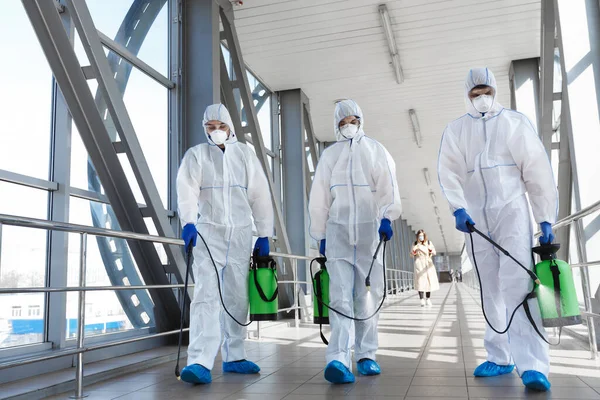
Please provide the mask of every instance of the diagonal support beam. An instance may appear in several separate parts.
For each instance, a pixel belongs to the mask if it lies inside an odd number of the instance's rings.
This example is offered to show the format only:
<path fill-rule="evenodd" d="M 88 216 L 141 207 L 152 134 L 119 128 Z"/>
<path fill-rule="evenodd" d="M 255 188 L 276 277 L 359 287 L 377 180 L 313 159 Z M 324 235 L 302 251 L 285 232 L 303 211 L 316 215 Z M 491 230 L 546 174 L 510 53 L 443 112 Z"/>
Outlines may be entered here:
<path fill-rule="evenodd" d="M 225 11 L 221 7 L 220 11 L 221 21 L 224 28 L 224 35 L 227 41 L 239 87 L 243 107 L 246 111 L 247 121 L 251 129 L 252 138 L 256 153 L 267 177 L 274 207 L 278 245 L 282 252 L 286 253 L 290 253 L 290 246 L 287 232 L 283 221 L 283 215 L 280 204 L 280 200 L 276 195 L 273 178 L 269 165 L 262 135 L 258 121 L 256 110 L 254 106 L 252 94 L 244 67 L 245 66 L 235 26 L 233 22 L 233 14 L 227 15 Z"/>
<path fill-rule="evenodd" d="M 96 168 L 106 194 L 118 218 L 121 229 L 142 233 L 148 232 L 132 191 L 128 183 L 123 169 L 111 141 L 103 120 L 99 113 L 74 50 L 70 42 L 54 3 L 43 0 L 22 0 L 23 4 L 58 84 L 85 146 Z M 129 246 L 146 284 L 168 284 L 167 278 L 163 271 L 156 249 L 153 244 L 130 241 Z M 156 327 L 160 330 L 169 330 L 177 326 L 178 305 L 172 292 L 167 291 L 151 290 L 151 294 L 155 301 L 154 315 L 156 319 Z"/>
<path fill-rule="evenodd" d="M 67 0 L 67 6 L 72 16 L 74 24 L 78 31 L 84 48 L 94 70 L 99 88 L 102 92 L 106 101 L 113 122 L 126 149 L 126 153 L 137 181 L 146 203 L 146 208 L 153 221 L 159 236 L 174 237 L 174 233 L 157 189 L 134 128 L 108 62 L 97 30 L 84 0 Z M 185 276 L 185 263 L 181 250 L 174 246 L 164 246 L 166 252 L 171 263 L 177 266 L 181 277 Z"/>

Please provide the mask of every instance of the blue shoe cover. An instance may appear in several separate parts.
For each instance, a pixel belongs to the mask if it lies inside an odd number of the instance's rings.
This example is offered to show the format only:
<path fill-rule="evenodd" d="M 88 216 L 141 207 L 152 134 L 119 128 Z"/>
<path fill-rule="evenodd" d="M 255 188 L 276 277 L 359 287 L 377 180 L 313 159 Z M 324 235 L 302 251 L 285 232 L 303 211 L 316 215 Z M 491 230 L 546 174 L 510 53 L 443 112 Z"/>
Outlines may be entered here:
<path fill-rule="evenodd" d="M 545 375 L 537 371 L 531 370 L 525 371 L 522 375 L 522 381 L 525 386 L 529 389 L 544 392 L 549 390 L 551 385 Z"/>
<path fill-rule="evenodd" d="M 185 382 L 197 384 L 206 384 L 211 383 L 212 379 L 210 370 L 199 364 L 195 364 L 184 367 L 181 372 L 180 379 Z"/>
<path fill-rule="evenodd" d="M 477 367 L 474 371 L 473 375 L 477 377 L 489 377 L 502 375 L 511 373 L 514 369 L 514 365 L 510 365 L 502 366 L 489 361 L 486 361 Z"/>
<path fill-rule="evenodd" d="M 326 367 L 324 372 L 324 376 L 326 380 L 332 383 L 337 384 L 351 383 L 355 382 L 355 378 L 351 371 L 339 361 L 331 361 Z"/>
<path fill-rule="evenodd" d="M 358 372 L 362 375 L 370 376 L 375 375 L 380 375 L 381 371 L 380 367 L 377 362 L 371 359 L 364 358 L 360 360 L 357 364 L 357 368 Z"/>
<path fill-rule="evenodd" d="M 256 364 L 250 361 L 244 360 L 239 360 L 241 361 L 225 362 L 223 364 L 223 372 L 228 372 L 242 374 L 256 374 L 260 372 L 260 367 Z"/>

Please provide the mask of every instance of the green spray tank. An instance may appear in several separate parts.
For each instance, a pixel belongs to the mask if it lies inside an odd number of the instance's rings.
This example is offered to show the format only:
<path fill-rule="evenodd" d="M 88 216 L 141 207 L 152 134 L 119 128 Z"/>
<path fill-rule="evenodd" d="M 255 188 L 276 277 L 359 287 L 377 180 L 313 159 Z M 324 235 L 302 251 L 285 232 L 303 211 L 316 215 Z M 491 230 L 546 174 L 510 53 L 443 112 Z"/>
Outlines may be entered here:
<path fill-rule="evenodd" d="M 319 264 L 320 268 L 315 274 L 313 278 L 313 299 L 314 313 L 313 322 L 320 325 L 329 324 L 329 309 L 324 304 L 329 305 L 329 275 L 326 266 L 326 257 L 319 257 L 314 260 Z"/>
<path fill-rule="evenodd" d="M 275 260 L 269 256 L 259 256 L 256 251 L 252 258 L 249 274 L 248 289 L 249 287 L 250 321 L 272 321 L 277 320 L 278 312 L 278 290 L 277 267 Z"/>
<path fill-rule="evenodd" d="M 560 243 L 541 245 L 532 249 L 537 254 L 540 256 L 541 261 L 535 265 L 535 273 L 540 281 L 535 290 L 540 309 L 544 327 L 558 327 L 581 324 L 582 320 L 576 293 L 572 270 L 569 264 L 564 261 L 557 259 L 556 254 L 560 247 Z"/>

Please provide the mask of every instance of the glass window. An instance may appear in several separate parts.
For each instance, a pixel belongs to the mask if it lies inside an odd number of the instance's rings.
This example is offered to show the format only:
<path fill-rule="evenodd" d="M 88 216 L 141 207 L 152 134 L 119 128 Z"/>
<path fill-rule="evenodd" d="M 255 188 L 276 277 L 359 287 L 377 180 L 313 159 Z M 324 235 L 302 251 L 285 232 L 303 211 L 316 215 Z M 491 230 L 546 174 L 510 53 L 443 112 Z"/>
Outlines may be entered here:
<path fill-rule="evenodd" d="M 87 4 L 97 29 L 126 48 L 156 70 L 165 76 L 168 76 L 168 7 L 165 6 L 167 0 L 152 0 L 145 2 L 126 0 L 86 0 Z M 75 46 L 76 52 L 82 65 L 90 65 L 78 35 L 76 35 Z M 121 58 L 113 54 L 118 61 Z M 106 53 L 110 52 L 105 48 Z"/>
<path fill-rule="evenodd" d="M 49 164 L 52 75 L 44 54 L 20 1 L 10 1 L 2 4 L 2 12 L 0 12 L 0 35 L 6 39 L 2 41 L 2 52 L 6 56 L 0 64 L 0 74 L 6 78 L 3 82 L 3 94 L 0 99 L 0 169 L 3 169 L 47 180 Z"/>
<path fill-rule="evenodd" d="M 264 93 L 260 96 L 263 96 L 259 102 L 256 106 L 260 106 L 257 111 L 258 111 L 258 120 L 262 135 L 265 148 L 272 150 L 271 115 L 271 99 L 269 94 L 264 89 L 258 93 Z"/>
<path fill-rule="evenodd" d="M 167 203 L 168 193 L 168 90 L 135 68 L 132 68 L 125 90 L 124 101 L 152 176 L 157 187 L 164 207 Z M 73 124 L 71 167 L 71 185 L 75 187 L 93 191 L 102 191 L 100 183 L 90 163 L 87 151 L 75 124 Z M 138 204 L 146 204 L 128 159 L 124 153 L 118 155 Z M 100 110 L 102 115 L 106 115 L 106 125 L 112 138 L 118 136 L 113 124 L 104 107 Z"/>
<path fill-rule="evenodd" d="M 111 38 L 114 39 L 119 29 L 127 18 L 127 14 L 134 2 L 133 0 L 85 0 L 96 28 Z M 134 14 L 138 16 L 145 11 L 141 9 L 137 12 L 133 13 L 131 17 L 134 18 Z M 154 2 L 152 0 L 148 3 Z"/>
<path fill-rule="evenodd" d="M 138 70 L 133 69 L 124 96 L 124 101 L 152 175 L 159 192 L 163 205 L 167 205 L 168 191 L 168 90 Z M 142 197 L 137 201 L 144 202 Z M 132 175 L 130 182 L 134 180 Z"/>
<path fill-rule="evenodd" d="M 85 335 L 89 336 L 153 326 L 154 322 L 152 315 L 153 304 L 147 291 L 124 292 L 106 291 L 94 291 L 86 293 L 86 318 Z M 89 236 L 87 246 L 86 286 L 136 285 L 143 285 L 144 282 L 134 261 L 126 241 L 118 239 Z M 113 223 L 114 215 L 109 205 L 76 198 L 71 198 L 69 223 L 92 225 L 93 218 L 99 226 L 118 230 L 118 225 Z M 79 282 L 79 263 L 80 235 L 70 233 L 67 280 L 69 286 L 77 286 Z M 78 297 L 76 293 L 67 293 L 67 325 L 66 338 L 76 338 Z"/>
<path fill-rule="evenodd" d="M 589 206 L 600 199 L 599 186 L 593 183 L 600 181 L 600 160 L 597 155 L 597 151 L 600 147 L 600 107 L 597 70 L 600 66 L 597 55 L 600 48 L 597 39 L 599 33 L 597 4 L 593 8 L 590 1 L 573 2 L 559 0 L 558 4 L 563 45 L 563 52 L 569 100 L 571 125 L 572 129 L 571 152 L 576 162 L 576 176 L 578 180 L 578 192 L 582 208 Z M 600 259 L 600 231 L 598 221 L 600 217 L 595 213 L 583 219 L 584 241 L 588 260 L 593 261 Z M 600 271 L 596 268 L 589 268 L 591 293 L 596 293 L 600 284 Z M 571 249 L 572 253 L 576 251 L 576 245 Z"/>
<path fill-rule="evenodd" d="M 2 229 L 2 235 L 0 239 L 0 287 L 6 288 L 27 287 L 45 287 L 46 275 L 47 232 L 44 230 L 4 225 Z M 44 316 L 41 311 L 45 306 L 45 295 L 40 293 L 33 294 L 13 294 L 0 296 L 0 348 L 43 342 L 44 338 Z M 25 216 L 36 218 L 45 219 L 47 214 L 47 204 L 48 192 L 4 182 L 0 182 L 0 213 Z M 41 313 L 35 315 L 27 314 L 28 307 L 37 307 Z"/>

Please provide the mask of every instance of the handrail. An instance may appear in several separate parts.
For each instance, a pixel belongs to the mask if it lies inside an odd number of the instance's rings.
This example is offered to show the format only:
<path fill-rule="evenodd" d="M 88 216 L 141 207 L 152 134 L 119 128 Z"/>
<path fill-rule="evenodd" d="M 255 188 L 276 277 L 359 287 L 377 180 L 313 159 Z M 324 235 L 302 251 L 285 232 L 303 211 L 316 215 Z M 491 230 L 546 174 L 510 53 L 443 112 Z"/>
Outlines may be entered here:
<path fill-rule="evenodd" d="M 595 212 L 600 210 L 600 201 L 598 201 L 581 210 L 567 216 L 553 224 L 552 228 L 556 230 L 557 229 L 567 226 L 578 220 L 587 216 Z M 539 231 L 535 234 L 535 238 L 541 236 L 541 231 Z"/>
<path fill-rule="evenodd" d="M 176 334 L 179 330 L 164 332 L 122 340 L 110 341 L 90 346 L 85 346 L 84 341 L 85 312 L 84 301 L 85 293 L 89 291 L 169 289 L 183 288 L 184 284 L 116 286 L 85 286 L 85 279 L 87 244 L 87 235 L 121 238 L 131 240 L 139 240 L 170 245 L 183 246 L 185 242 L 180 239 L 163 237 L 126 231 L 119 231 L 82 225 L 17 216 L 0 214 L 0 226 L 8 225 L 39 229 L 77 233 L 81 234 L 80 263 L 80 285 L 68 287 L 35 287 L 13 288 L 0 288 L 0 294 L 33 293 L 79 292 L 78 323 L 77 347 L 53 351 L 49 354 L 42 355 L 0 363 L 0 370 L 23 365 L 69 356 L 78 356 L 76 372 L 77 393 L 81 393 L 83 385 L 83 353 L 96 350 Z M 310 281 L 300 281 L 297 277 L 298 273 L 297 268 L 298 260 L 311 261 L 314 257 L 274 252 L 270 256 L 292 259 L 294 279 L 290 281 L 283 281 L 279 283 L 289 283 L 294 285 L 294 306 L 279 310 L 279 312 L 288 312 L 294 310 L 295 327 L 299 327 L 299 314 L 300 306 L 296 297 L 298 293 L 298 284 L 306 284 L 310 286 Z M 396 276 L 390 280 L 404 281 L 403 276 L 398 277 L 397 273 L 411 275 L 411 271 L 396 270 L 390 269 Z M 260 336 L 260 327 L 258 326 L 259 338 Z M 188 327 L 183 331 L 189 331 Z M 194 287 L 192 283 L 189 287 Z"/>
<path fill-rule="evenodd" d="M 0 214 L 0 224 L 32 228 L 37 229 L 42 229 L 75 233 L 84 233 L 95 236 L 100 236 L 127 239 L 146 241 L 157 243 L 184 246 L 184 241 L 180 239 L 164 237 L 153 235 L 136 233 L 127 231 L 120 231 L 75 224 L 25 217 Z"/>

